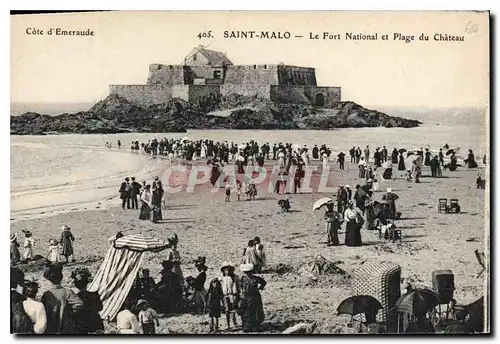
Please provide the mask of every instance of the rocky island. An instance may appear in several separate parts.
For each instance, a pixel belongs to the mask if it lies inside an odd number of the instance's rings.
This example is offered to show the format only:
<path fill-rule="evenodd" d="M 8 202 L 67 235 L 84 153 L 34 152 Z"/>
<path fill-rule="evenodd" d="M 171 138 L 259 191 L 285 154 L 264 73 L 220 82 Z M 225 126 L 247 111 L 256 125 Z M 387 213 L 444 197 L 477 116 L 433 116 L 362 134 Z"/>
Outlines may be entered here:
<path fill-rule="evenodd" d="M 57 116 L 52 116 L 29 112 L 19 116 L 11 116 L 11 135 L 40 135 L 51 133 L 104 134 L 131 132 L 185 132 L 189 129 L 300 129 L 323 130 L 354 127 L 400 127 L 409 128 L 419 126 L 420 121 L 390 116 L 379 111 L 367 109 L 353 102 L 339 102 L 331 106 L 319 108 L 311 104 L 278 102 L 267 99 L 255 98 L 233 95 L 228 97 L 208 99 L 204 104 L 173 99 L 164 104 L 145 106 L 132 104 L 124 98 L 112 94 L 86 111 L 70 114 L 65 113 Z"/>

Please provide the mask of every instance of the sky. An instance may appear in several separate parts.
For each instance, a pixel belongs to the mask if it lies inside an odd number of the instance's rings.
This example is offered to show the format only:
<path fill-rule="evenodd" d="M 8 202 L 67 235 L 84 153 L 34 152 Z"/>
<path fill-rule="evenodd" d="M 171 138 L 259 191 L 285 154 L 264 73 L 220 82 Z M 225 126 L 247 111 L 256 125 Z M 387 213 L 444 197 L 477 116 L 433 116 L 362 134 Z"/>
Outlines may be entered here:
<path fill-rule="evenodd" d="M 396 106 L 451 106 L 487 106 L 489 99 L 489 26 L 487 13 L 469 12 L 157 12 L 126 12 L 11 16 L 11 102 L 62 103 L 92 103 L 107 97 L 109 84 L 146 84 L 150 63 L 180 64 L 193 47 L 202 44 L 211 49 L 225 52 L 234 64 L 271 64 L 282 63 L 316 68 L 318 86 L 342 86 L 342 100 L 351 100 L 363 105 Z M 222 37 L 225 30 L 244 31 L 278 31 L 291 33 L 292 39 L 229 39 Z M 68 30 L 94 30 L 94 36 L 51 36 L 46 33 L 51 28 L 62 28 Z M 465 37 L 463 42 L 439 42 L 432 39 L 436 33 Z M 377 41 L 345 40 L 346 34 L 378 34 Z M 394 40 L 394 33 L 414 37 L 415 41 Z M 340 35 L 340 40 L 323 39 L 323 32 Z M 28 28 L 42 30 L 44 35 L 30 35 L 25 32 Z M 199 39 L 196 35 L 209 31 L 213 37 Z M 429 41 L 420 41 L 419 36 L 423 33 L 429 36 Z M 317 33 L 320 39 L 308 39 Z M 388 34 L 388 40 L 382 40 L 383 34 Z"/>

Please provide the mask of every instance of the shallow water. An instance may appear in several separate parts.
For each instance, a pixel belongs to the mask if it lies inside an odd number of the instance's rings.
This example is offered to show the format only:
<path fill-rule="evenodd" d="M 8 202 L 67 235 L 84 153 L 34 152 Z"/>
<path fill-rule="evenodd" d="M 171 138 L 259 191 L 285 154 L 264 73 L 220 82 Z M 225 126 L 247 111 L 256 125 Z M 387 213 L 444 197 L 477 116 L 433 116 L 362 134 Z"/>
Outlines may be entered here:
<path fill-rule="evenodd" d="M 479 163 L 487 150 L 487 143 L 484 112 L 456 113 L 433 111 L 411 113 L 411 118 L 420 120 L 424 123 L 421 127 L 408 129 L 398 128 L 376 128 L 342 129 L 328 131 L 298 130 L 280 131 L 224 130 L 202 130 L 190 131 L 186 134 L 149 134 L 82 135 L 11 136 L 11 218 L 41 216 L 55 211 L 81 209 L 83 206 L 93 210 L 103 202 L 117 196 L 120 183 L 125 176 L 135 176 L 138 180 L 152 179 L 166 162 L 154 161 L 143 155 L 132 154 L 129 149 L 130 143 L 135 140 L 144 142 L 153 137 L 182 137 L 187 136 L 191 139 L 206 139 L 242 143 L 253 139 L 260 143 L 289 142 L 309 146 L 327 144 L 334 153 L 342 151 L 347 152 L 351 146 L 363 147 L 368 145 L 372 148 L 385 145 L 391 152 L 394 147 L 410 149 L 421 147 L 430 147 L 436 149 L 447 143 L 452 147 L 461 147 L 461 154 L 466 155 L 468 149 L 473 149 Z M 112 141 L 113 149 L 104 148 L 105 141 Z M 117 140 L 121 140 L 123 145 L 120 152 L 116 147 Z M 402 111 L 393 115 L 405 116 Z"/>

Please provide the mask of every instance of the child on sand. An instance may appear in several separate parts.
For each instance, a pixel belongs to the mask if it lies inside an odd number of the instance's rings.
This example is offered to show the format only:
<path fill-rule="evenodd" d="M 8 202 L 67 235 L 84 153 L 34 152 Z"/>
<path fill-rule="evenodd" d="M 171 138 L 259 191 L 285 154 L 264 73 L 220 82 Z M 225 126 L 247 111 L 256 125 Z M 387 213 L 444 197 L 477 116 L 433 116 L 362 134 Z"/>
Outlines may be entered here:
<path fill-rule="evenodd" d="M 50 244 L 47 259 L 48 260 L 53 263 L 56 263 L 62 261 L 60 260 L 59 249 L 59 244 L 57 240 L 53 239 L 52 238 L 49 242 Z"/>
<path fill-rule="evenodd" d="M 236 180 L 237 197 L 237 200 L 240 201 L 240 197 L 242 189 L 242 182 L 240 180 Z"/>
<path fill-rule="evenodd" d="M 225 186 L 225 201 L 228 202 L 230 201 L 231 190 L 231 186 L 228 182 Z"/>
<path fill-rule="evenodd" d="M 210 286 L 207 295 L 206 303 L 211 321 L 210 331 L 219 331 L 219 319 L 221 315 L 222 311 L 223 299 L 223 294 L 220 280 L 218 278 L 214 278 L 210 283 Z M 215 320 L 215 329 L 214 326 L 214 318 Z"/>
<path fill-rule="evenodd" d="M 157 327 L 159 326 L 158 315 L 155 310 L 151 308 L 145 299 L 138 300 L 136 308 L 139 310 L 138 319 L 143 331 L 143 334 L 156 334 L 155 329 L 155 322 Z"/>
<path fill-rule="evenodd" d="M 27 230 L 23 230 L 24 235 L 25 233 L 24 248 L 23 259 L 28 261 L 33 259 L 34 258 L 33 249 L 35 242 L 33 238 L 32 239 L 32 235 L 31 231 Z"/>

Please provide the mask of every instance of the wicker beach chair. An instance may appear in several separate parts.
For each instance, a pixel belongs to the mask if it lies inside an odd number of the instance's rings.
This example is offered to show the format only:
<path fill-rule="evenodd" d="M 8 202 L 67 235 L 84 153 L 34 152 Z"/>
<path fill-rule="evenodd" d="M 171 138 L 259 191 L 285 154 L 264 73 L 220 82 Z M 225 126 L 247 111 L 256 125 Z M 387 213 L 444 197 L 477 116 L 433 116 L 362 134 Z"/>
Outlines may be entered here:
<path fill-rule="evenodd" d="M 387 262 L 371 262 L 363 265 L 353 272 L 352 285 L 352 291 L 353 295 L 370 295 L 377 299 L 384 308 L 378 312 L 377 321 L 383 323 L 387 331 L 394 331 L 397 327 L 397 313 L 392 312 L 391 310 L 401 294 L 400 285 L 401 271 L 401 267 L 395 263 Z"/>

